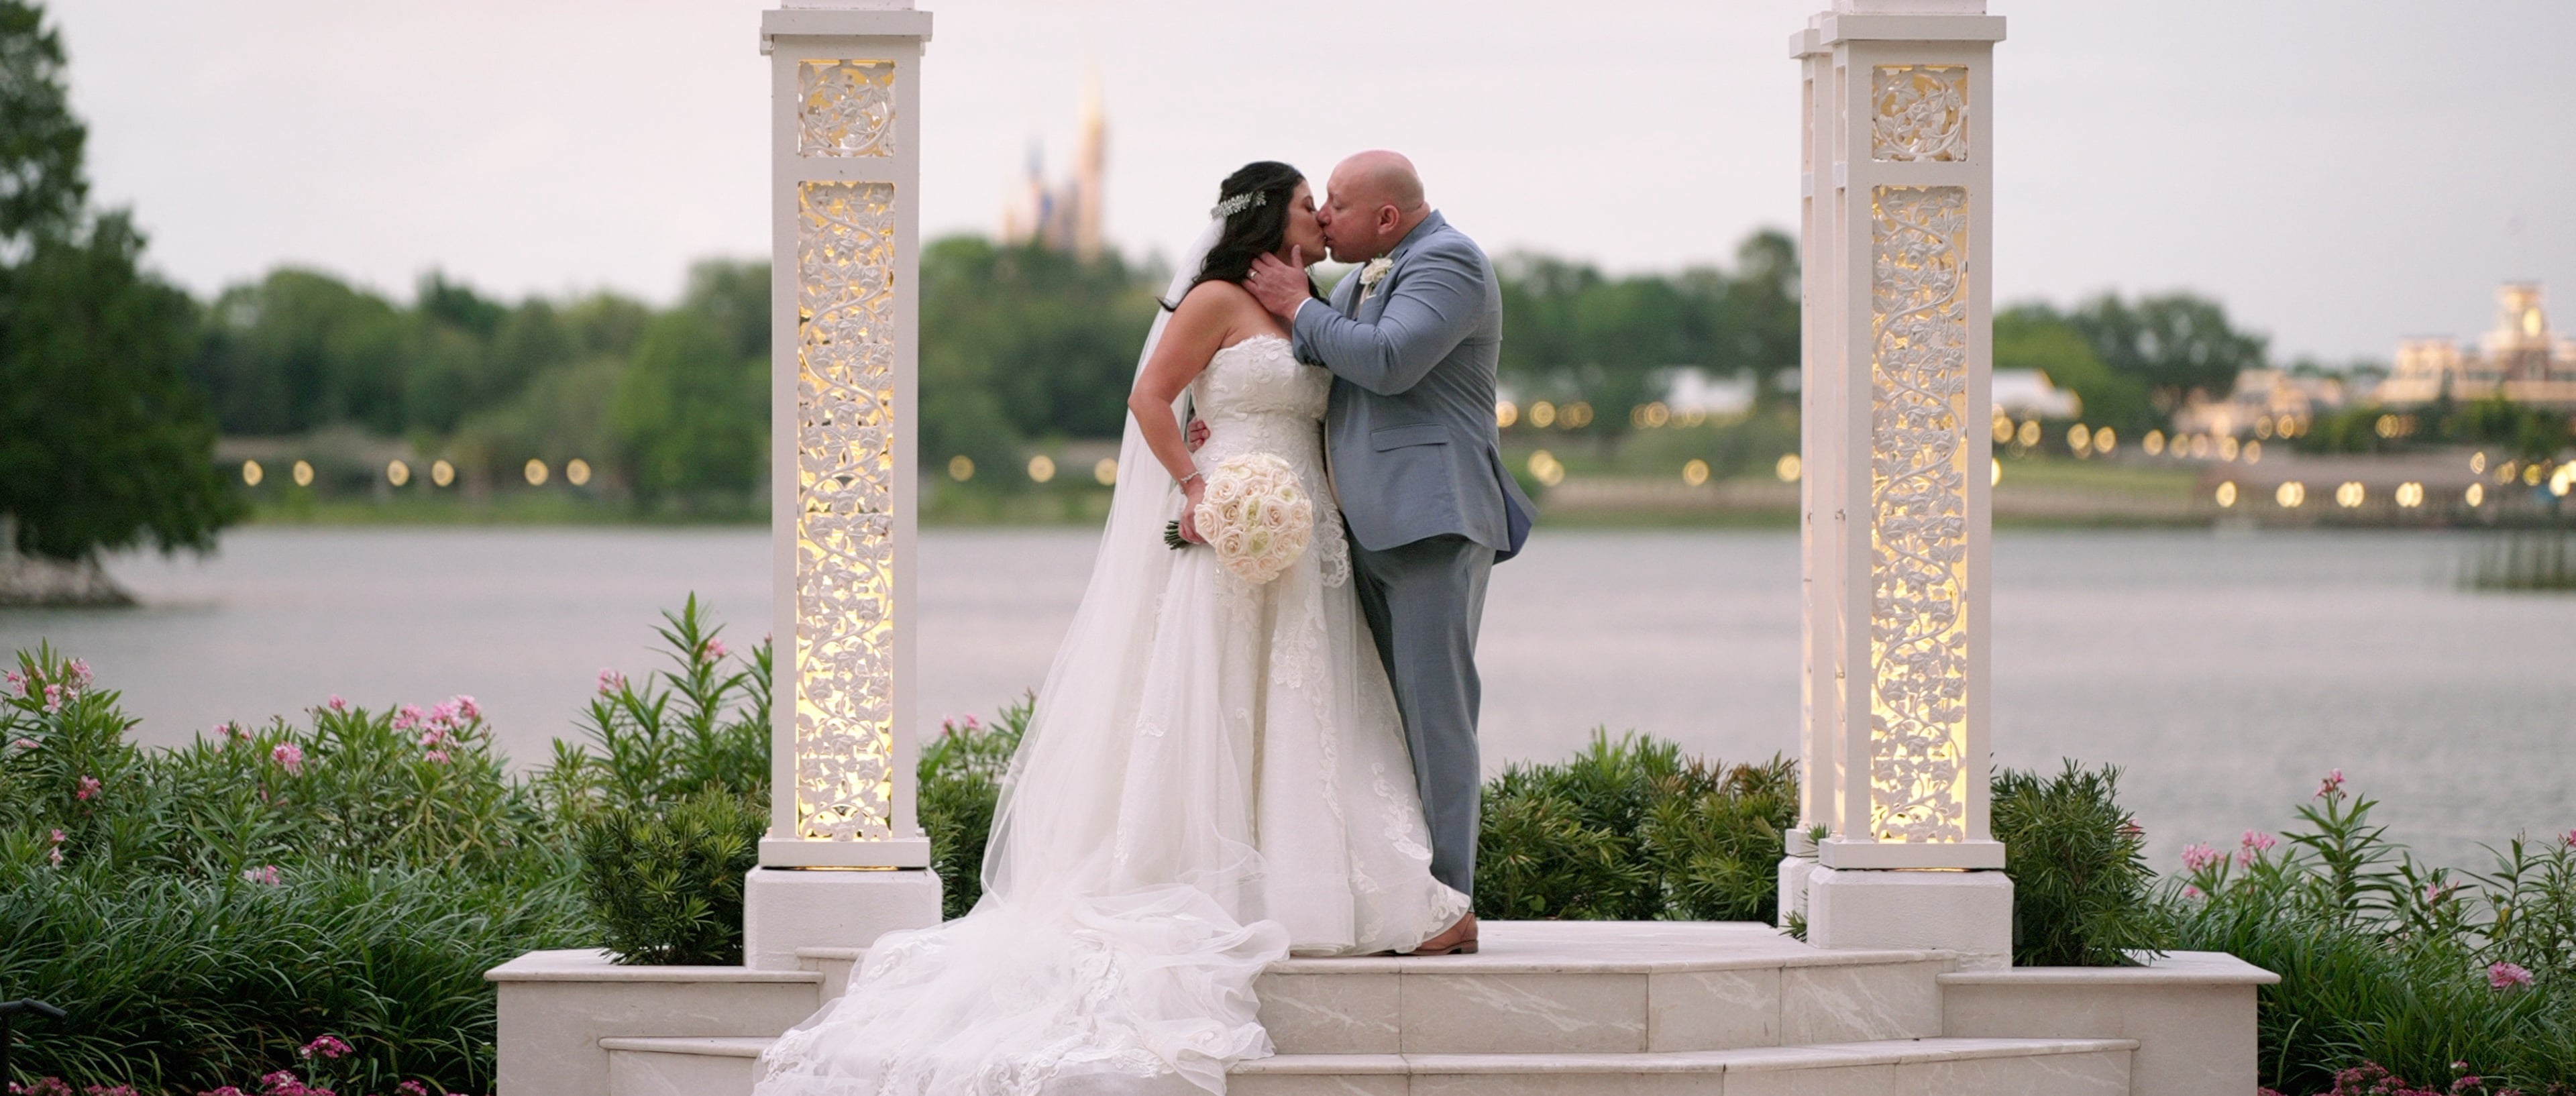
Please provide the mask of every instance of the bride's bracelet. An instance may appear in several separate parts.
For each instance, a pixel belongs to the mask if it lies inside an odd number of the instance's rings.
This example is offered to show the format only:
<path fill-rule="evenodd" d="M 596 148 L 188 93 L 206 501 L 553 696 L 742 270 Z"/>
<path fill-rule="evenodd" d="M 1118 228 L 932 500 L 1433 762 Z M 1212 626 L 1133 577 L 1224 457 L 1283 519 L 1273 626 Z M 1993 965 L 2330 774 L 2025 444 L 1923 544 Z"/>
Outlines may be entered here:
<path fill-rule="evenodd" d="M 1204 477 L 1203 473 L 1198 471 L 1194 471 L 1190 474 L 1182 478 L 1176 482 L 1176 486 L 1186 487 L 1187 483 L 1194 479 L 1203 481 Z"/>

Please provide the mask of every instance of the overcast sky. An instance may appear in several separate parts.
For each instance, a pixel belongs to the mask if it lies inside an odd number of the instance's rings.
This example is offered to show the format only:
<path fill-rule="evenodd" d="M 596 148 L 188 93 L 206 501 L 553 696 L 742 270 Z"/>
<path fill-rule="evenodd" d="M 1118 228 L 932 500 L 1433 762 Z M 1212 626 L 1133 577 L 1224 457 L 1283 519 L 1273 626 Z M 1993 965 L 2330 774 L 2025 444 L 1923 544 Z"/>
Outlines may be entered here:
<path fill-rule="evenodd" d="M 504 295 L 607 287 L 668 300 L 688 260 L 764 249 L 766 62 L 756 51 L 757 0 L 56 0 L 99 198 L 135 207 L 161 267 L 201 294 L 285 262 L 317 266 L 403 295 L 432 266 Z M 1085 73 L 1098 72 L 1111 118 L 1108 230 L 1129 251 L 1173 250 L 1195 232 L 1223 174 L 1250 158 L 1284 158 L 1320 177 L 1347 150 L 1394 146 L 1422 164 L 1436 205 L 1494 252 L 1527 247 L 1639 271 L 1724 260 L 1751 229 L 1795 226 L 1798 75 L 1784 42 L 1822 0 L 1314 0 L 1297 6 L 1222 0 L 922 0 L 938 17 L 924 79 L 924 228 L 989 233 L 1034 138 L 1062 165 Z M 1999 300 L 2190 287 L 2215 294 L 2286 354 L 2386 357 L 2400 335 L 2485 331 L 2500 280 L 2538 277 L 2558 290 L 2557 327 L 2576 328 L 2576 11 L 2566 0 L 2291 2 L 2287 0 L 1993 0 L 2012 23 L 1997 68 L 1996 272 Z"/>

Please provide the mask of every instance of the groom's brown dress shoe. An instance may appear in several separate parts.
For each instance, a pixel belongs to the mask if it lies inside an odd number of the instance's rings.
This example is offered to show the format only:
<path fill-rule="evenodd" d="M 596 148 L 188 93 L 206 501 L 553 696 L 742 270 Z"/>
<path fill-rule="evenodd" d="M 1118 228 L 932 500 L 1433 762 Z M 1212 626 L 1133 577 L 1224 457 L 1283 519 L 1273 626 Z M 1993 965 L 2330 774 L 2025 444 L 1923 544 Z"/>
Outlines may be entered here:
<path fill-rule="evenodd" d="M 1407 954 L 1418 957 L 1475 954 L 1478 950 L 1478 931 L 1475 916 L 1471 913 L 1462 917 L 1459 922 L 1423 943 Z"/>

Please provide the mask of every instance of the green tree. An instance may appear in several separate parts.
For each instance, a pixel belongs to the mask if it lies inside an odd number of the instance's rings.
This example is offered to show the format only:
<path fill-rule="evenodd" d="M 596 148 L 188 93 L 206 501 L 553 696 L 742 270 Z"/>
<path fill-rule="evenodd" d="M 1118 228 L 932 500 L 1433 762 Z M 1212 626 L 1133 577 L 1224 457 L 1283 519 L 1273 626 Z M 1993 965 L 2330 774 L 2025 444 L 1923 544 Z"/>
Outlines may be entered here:
<path fill-rule="evenodd" d="M 2133 305 L 2108 292 L 2087 302 L 2066 316 L 2110 369 L 2144 382 L 2155 410 L 2167 413 L 2179 408 L 2194 391 L 2212 397 L 2229 394 L 2240 371 L 2265 365 L 2266 337 L 2234 328 L 2220 303 L 2186 292 L 2144 297 Z"/>
<path fill-rule="evenodd" d="M 2135 376 L 2114 371 L 2105 364 L 2081 332 L 2045 304 L 2031 303 L 2008 308 L 1994 315 L 1992 351 L 1994 369 L 2037 369 L 2057 388 L 2074 393 L 2082 405 L 2078 416 L 2086 421 L 2134 432 L 2164 426 L 2163 418 L 2154 412 L 2145 383 Z"/>
<path fill-rule="evenodd" d="M 229 287 L 218 296 L 206 317 L 204 341 L 188 367 L 192 376 L 210 395 L 221 427 L 228 434 L 266 436 L 301 433 L 336 422 L 355 422 L 381 433 L 395 433 L 409 423 L 409 405 L 430 399 L 418 379 L 416 337 L 402 311 L 391 302 L 321 272 L 284 266 L 257 282 Z"/>
<path fill-rule="evenodd" d="M 1725 281 L 1725 321 L 1712 335 L 1714 372 L 1723 373 L 1748 372 L 1754 380 L 1756 407 L 1768 408 L 1792 402 L 1780 378 L 1798 372 L 1802 362 L 1802 301 L 1797 241 L 1776 229 L 1763 229 L 1738 246 L 1735 275 Z"/>
<path fill-rule="evenodd" d="M 238 502 L 212 464 L 215 421 L 183 370 L 194 348 L 195 307 L 186 295 L 142 270 L 143 238 L 122 211 L 91 217 L 82 210 L 81 127 L 68 111 L 60 37 L 42 24 L 42 11 L 20 0 L 0 0 L 0 167 L 0 322 L 0 515 L 12 529 L 10 550 L 57 561 L 95 561 L 97 552 L 150 541 L 163 550 L 211 548 L 215 532 L 238 513 Z"/>
<path fill-rule="evenodd" d="M 609 415 L 631 468 L 636 498 L 648 504 L 670 502 L 685 507 L 742 505 L 765 474 L 767 437 L 767 361 L 739 356 L 717 323 L 693 310 L 673 309 L 647 325 L 630 365 L 621 377 Z"/>
<path fill-rule="evenodd" d="M 924 463 L 935 468 L 954 455 L 966 455 L 984 467 L 1009 467 L 1025 439 L 1049 436 L 1116 437 L 1123 430 L 1138 348 L 1156 313 L 1154 276 L 1112 255 L 1090 260 L 1033 246 L 996 244 L 980 238 L 954 237 L 934 242 L 922 256 L 921 350 Z"/>

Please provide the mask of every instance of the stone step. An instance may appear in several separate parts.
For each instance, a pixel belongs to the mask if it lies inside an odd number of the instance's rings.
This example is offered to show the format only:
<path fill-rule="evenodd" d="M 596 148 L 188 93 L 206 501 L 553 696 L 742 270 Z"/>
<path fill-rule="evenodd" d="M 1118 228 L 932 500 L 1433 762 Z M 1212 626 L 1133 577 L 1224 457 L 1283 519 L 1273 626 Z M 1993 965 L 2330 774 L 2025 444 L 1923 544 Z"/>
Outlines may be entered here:
<path fill-rule="evenodd" d="M 1283 1055 L 1244 1063 L 1233 1070 L 1230 1096 L 1678 1096 L 2126 1096 L 2132 1040 L 1935 1038 L 1707 1051 L 1610 1054 Z"/>
<path fill-rule="evenodd" d="M 1481 952 L 1469 956 L 1290 959 L 1271 968 L 1256 985 L 1263 1020 L 1280 1054 L 1634 1053 L 1917 1038 L 1943 1034 L 1939 976 L 1954 968 L 1947 953 L 1906 950 L 1822 950 L 1755 923 L 1611 922 L 1486 922 L 1480 930 Z M 826 998 L 838 996 L 863 953 L 857 949 L 800 949 L 801 965 L 823 975 Z"/>
<path fill-rule="evenodd" d="M 1459 1054 L 1675 1052 L 1926 1037 L 1943 1034 L 1939 976 L 1953 968 L 1948 954 L 1924 951 L 1825 951 L 1783 936 L 1769 926 L 1745 923 L 1489 922 L 1481 928 L 1481 953 L 1469 956 L 1293 959 L 1270 968 L 1258 984 L 1262 1020 L 1280 1054 Z"/>
<path fill-rule="evenodd" d="M 1585 1054 L 1405 1054 L 1281 1055 L 1239 1064 L 1228 1086 L 1233 1096 L 1742 1096 L 2128 1096 L 2132 1040 L 2066 1039 L 1929 1038 L 1710 1051 Z M 610 1059 L 609 1096 L 749 1096 L 764 1038 L 623 1038 L 600 1040 Z"/>

